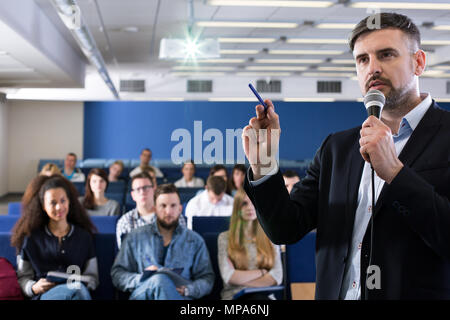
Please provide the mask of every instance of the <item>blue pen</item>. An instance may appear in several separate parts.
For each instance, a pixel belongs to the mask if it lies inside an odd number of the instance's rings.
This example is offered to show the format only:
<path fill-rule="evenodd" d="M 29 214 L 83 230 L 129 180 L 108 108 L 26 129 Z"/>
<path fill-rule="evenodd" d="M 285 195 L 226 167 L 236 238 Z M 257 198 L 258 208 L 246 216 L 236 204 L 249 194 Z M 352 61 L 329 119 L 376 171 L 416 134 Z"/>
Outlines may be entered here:
<path fill-rule="evenodd" d="M 264 107 L 264 111 L 266 114 L 267 110 L 267 105 L 266 105 L 261 97 L 256 90 L 252 85 L 250 82 L 249 86 L 252 91 L 259 101 Z"/>

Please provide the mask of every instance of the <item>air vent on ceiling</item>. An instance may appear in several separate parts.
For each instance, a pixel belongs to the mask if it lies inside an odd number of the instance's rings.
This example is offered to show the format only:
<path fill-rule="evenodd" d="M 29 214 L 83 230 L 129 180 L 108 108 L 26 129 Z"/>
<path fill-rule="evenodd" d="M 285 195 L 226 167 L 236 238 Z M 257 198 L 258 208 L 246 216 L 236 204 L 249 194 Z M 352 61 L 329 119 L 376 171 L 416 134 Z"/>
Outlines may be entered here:
<path fill-rule="evenodd" d="M 120 80 L 120 91 L 123 92 L 145 92 L 145 80 Z"/>
<path fill-rule="evenodd" d="M 203 93 L 212 92 L 212 80 L 188 80 L 187 83 L 187 92 L 190 93 Z"/>
<path fill-rule="evenodd" d="M 281 93 L 281 81 L 277 80 L 273 80 L 268 82 L 264 80 L 258 80 L 256 84 L 257 84 L 257 91 L 261 92 L 262 93 Z"/>
<path fill-rule="evenodd" d="M 446 84 L 446 93 L 449 94 L 450 94 L 450 81 L 447 81 Z"/>
<path fill-rule="evenodd" d="M 317 81 L 317 92 L 320 93 L 341 93 L 342 91 L 341 85 L 341 81 Z"/>

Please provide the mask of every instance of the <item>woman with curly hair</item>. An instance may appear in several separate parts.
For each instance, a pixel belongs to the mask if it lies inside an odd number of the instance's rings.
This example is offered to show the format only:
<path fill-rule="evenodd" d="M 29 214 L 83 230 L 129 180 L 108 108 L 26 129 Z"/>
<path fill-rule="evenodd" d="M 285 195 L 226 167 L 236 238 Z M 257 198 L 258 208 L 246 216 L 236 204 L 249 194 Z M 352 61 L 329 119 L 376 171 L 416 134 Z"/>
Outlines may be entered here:
<path fill-rule="evenodd" d="M 61 176 L 39 176 L 33 179 L 27 187 L 22 200 L 22 215 L 12 230 L 11 245 L 17 249 L 17 273 L 20 286 L 26 296 L 33 299 L 50 300 L 86 300 L 91 299 L 89 290 L 94 290 L 98 284 L 98 269 L 93 238 L 93 234 L 96 230 L 89 217 L 77 199 L 78 194 L 75 188 L 68 180 Z M 87 279 L 86 283 L 79 282 L 58 284 L 47 280 L 47 272 L 54 271 L 72 273 L 69 269 L 77 271 Z"/>
<path fill-rule="evenodd" d="M 231 300 L 235 294 L 244 288 L 249 287 L 261 287 L 279 285 L 282 280 L 283 274 L 279 247 L 272 244 L 264 232 L 257 219 L 255 208 L 243 189 L 239 189 L 235 195 L 229 230 L 221 233 L 218 238 L 218 261 L 220 272 L 224 285 L 221 294 L 223 300 Z M 259 300 L 270 299 L 267 295 L 260 293 L 254 293 L 243 296 L 244 299 L 254 299 Z"/>
<path fill-rule="evenodd" d="M 109 216 L 120 215 L 121 211 L 120 204 L 115 200 L 109 199 L 105 196 L 105 192 L 107 188 L 108 184 L 108 175 L 103 169 L 95 168 L 91 169 L 86 180 L 85 189 L 85 196 L 78 198 L 89 215 L 96 215 Z"/>

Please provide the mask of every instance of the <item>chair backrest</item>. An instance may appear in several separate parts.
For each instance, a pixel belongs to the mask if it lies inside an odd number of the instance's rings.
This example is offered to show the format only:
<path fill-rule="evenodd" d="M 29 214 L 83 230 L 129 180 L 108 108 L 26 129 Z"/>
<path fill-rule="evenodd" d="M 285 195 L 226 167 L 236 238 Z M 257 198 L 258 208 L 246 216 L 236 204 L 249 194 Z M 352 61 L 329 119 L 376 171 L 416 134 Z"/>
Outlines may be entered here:
<path fill-rule="evenodd" d="M 79 196 L 84 196 L 85 194 L 85 182 L 72 182 L 72 183 L 75 187 L 77 190 L 79 194 Z"/>
<path fill-rule="evenodd" d="M 213 269 L 215 275 L 215 279 L 213 288 L 210 294 L 201 299 L 208 300 L 220 300 L 221 298 L 220 294 L 223 287 L 223 281 L 221 277 L 219 268 L 218 263 L 218 247 L 217 242 L 218 236 L 221 232 L 206 232 L 201 235 L 205 241 L 210 257 Z"/>
<path fill-rule="evenodd" d="M 18 215 L 0 215 L 0 232 L 11 232 L 12 227 L 13 228 L 20 216 Z"/>
<path fill-rule="evenodd" d="M 202 235 L 207 232 L 222 232 L 228 230 L 229 226 L 230 216 L 212 216 L 208 217 L 198 216 L 192 216 L 192 229 Z"/>
<path fill-rule="evenodd" d="M 9 202 L 8 205 L 8 215 L 15 215 L 20 216 L 21 214 L 22 207 L 21 202 Z"/>
<path fill-rule="evenodd" d="M 114 262 L 117 251 L 116 237 L 115 233 L 100 233 L 94 235 L 94 239 L 97 258 L 98 263 L 99 279 L 99 285 L 93 293 L 93 299 L 98 300 L 114 300 L 115 296 L 115 289 L 112 283 L 111 274 L 111 269 Z"/>
<path fill-rule="evenodd" d="M 102 234 L 107 233 L 111 233 L 115 234 L 117 222 L 120 216 L 90 216 L 91 220 L 93 223 L 97 228 L 99 233 Z"/>
<path fill-rule="evenodd" d="M 119 204 L 121 208 L 124 204 L 125 198 L 125 194 L 123 193 L 116 193 L 106 192 L 105 195 L 106 198 L 117 201 Z"/>
<path fill-rule="evenodd" d="M 119 193 L 123 194 L 126 192 L 126 188 L 127 184 L 122 180 L 118 181 L 109 183 L 107 188 L 105 192 L 108 193 Z"/>
<path fill-rule="evenodd" d="M 286 248 L 287 275 L 288 283 L 297 282 L 315 282 L 316 277 L 315 254 L 316 231 L 312 231 L 306 235 L 303 239 L 294 244 L 287 245 Z"/>
<path fill-rule="evenodd" d="M 11 233 L 9 232 L 4 232 L 0 231 L 0 257 L 4 257 L 5 258 L 16 268 L 16 250 L 13 246 L 12 248 L 10 244 Z"/>
<path fill-rule="evenodd" d="M 178 188 L 178 190 L 180 197 L 180 202 L 182 203 L 187 202 L 191 199 L 196 196 L 197 192 L 200 190 L 204 190 L 204 188 Z"/>

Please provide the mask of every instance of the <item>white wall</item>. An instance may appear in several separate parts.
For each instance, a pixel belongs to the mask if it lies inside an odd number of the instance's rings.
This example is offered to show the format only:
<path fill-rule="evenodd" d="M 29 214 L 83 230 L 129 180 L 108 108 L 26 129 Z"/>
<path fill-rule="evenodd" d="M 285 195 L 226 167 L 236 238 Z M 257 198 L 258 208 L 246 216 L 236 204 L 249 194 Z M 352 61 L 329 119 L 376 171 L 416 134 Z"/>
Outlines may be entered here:
<path fill-rule="evenodd" d="M 29 182 L 36 174 L 39 159 L 64 158 L 68 152 L 75 152 L 79 159 L 83 159 L 83 102 L 78 102 L 8 100 L 9 109 L 8 148 L 8 192 L 23 192 Z"/>
<path fill-rule="evenodd" d="M 8 191 L 8 117 L 8 106 L 6 102 L 5 97 L 1 92 L 0 95 L 0 196 L 5 195 Z"/>

